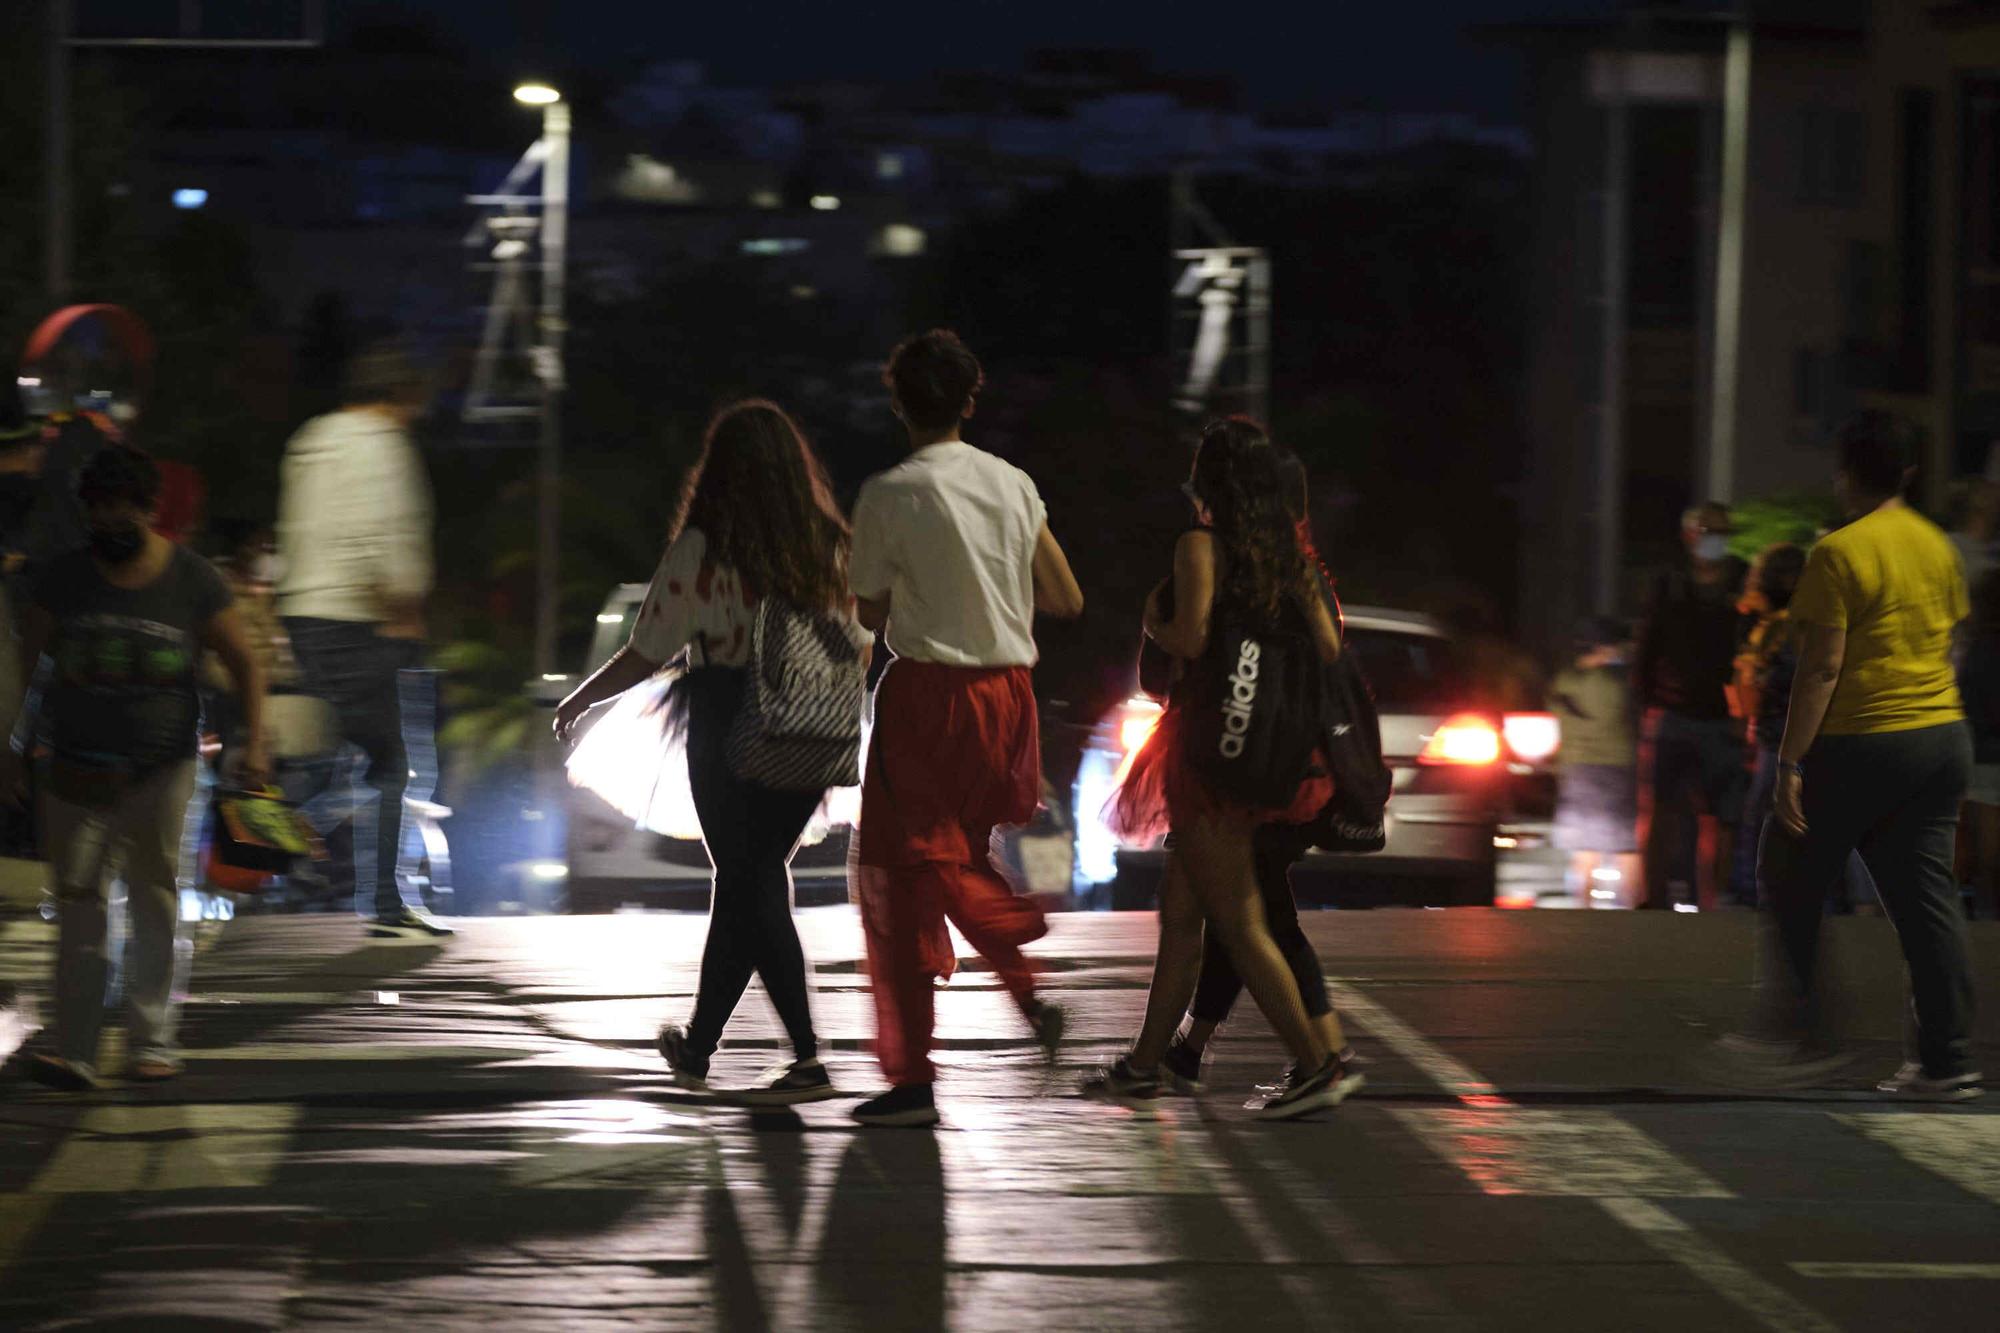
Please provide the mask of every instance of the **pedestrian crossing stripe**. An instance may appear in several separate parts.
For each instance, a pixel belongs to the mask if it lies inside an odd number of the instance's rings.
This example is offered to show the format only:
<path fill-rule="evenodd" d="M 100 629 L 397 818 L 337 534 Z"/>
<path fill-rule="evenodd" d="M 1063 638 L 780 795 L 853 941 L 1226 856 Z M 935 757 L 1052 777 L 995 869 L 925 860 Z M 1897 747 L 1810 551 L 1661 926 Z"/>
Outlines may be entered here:
<path fill-rule="evenodd" d="M 2000 1117 L 1985 1115 L 1924 1114 L 1903 1111 L 1883 1112 L 1834 1113 L 1834 1118 L 1897 1153 L 1914 1164 L 1993 1204 L 2000 1204 Z"/>
<path fill-rule="evenodd" d="M 1623 1198 L 1731 1198 L 1734 1193 L 1613 1112 L 1597 1110 L 1480 1109 L 1454 1108 L 1393 1108 L 1392 1115 L 1441 1157 L 1457 1165 L 1485 1194 Z"/>
<path fill-rule="evenodd" d="M 261 1187 L 269 1183 L 283 1160 L 303 1108 L 292 1104 L 186 1104 L 157 1106 L 119 1105 L 91 1108 L 24 1191 L 33 1196 Z"/>

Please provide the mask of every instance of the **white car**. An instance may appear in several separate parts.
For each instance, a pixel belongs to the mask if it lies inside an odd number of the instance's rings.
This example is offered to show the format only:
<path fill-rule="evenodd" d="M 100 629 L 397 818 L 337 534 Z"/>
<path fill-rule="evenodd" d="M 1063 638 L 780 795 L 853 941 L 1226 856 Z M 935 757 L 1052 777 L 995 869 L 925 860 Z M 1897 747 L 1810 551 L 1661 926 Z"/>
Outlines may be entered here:
<path fill-rule="evenodd" d="M 1557 747 L 1553 718 L 1545 714 L 1501 714 L 1479 707 L 1453 642 L 1441 625 L 1428 616 L 1355 605 L 1344 610 L 1345 639 L 1376 694 L 1385 759 L 1394 770 L 1385 850 L 1367 856 L 1311 852 L 1292 874 L 1301 903 L 1337 907 L 1493 905 L 1498 831 L 1508 812 L 1512 780 L 1525 768 L 1545 762 Z M 1140 845 L 1122 839 L 1105 824 L 1104 810 L 1131 755 L 1150 739 L 1161 710 L 1154 700 L 1134 695 L 1099 723 L 1086 747 L 1074 789 L 1078 850 L 1078 891 L 1097 905 L 1134 909 L 1154 905 L 1167 854 L 1159 843 Z"/>

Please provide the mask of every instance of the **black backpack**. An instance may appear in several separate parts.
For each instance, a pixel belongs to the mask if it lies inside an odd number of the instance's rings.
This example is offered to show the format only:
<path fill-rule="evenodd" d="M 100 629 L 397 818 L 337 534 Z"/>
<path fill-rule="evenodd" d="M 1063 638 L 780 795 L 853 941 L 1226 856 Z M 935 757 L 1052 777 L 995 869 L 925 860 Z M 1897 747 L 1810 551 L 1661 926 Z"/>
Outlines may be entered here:
<path fill-rule="evenodd" d="M 1184 757 L 1220 796 L 1254 808 L 1288 806 L 1312 769 L 1314 752 L 1320 745 L 1327 694 L 1316 644 L 1306 634 L 1248 627 L 1237 621 L 1215 625 L 1203 656 L 1191 664 L 1185 682 Z"/>
<path fill-rule="evenodd" d="M 1382 754 L 1378 714 L 1372 693 L 1355 653 L 1349 649 L 1322 671 L 1322 748 L 1334 785 L 1334 796 L 1307 828 L 1314 846 L 1327 851 L 1362 853 L 1380 851 L 1386 846 L 1386 812 L 1394 777 Z"/>

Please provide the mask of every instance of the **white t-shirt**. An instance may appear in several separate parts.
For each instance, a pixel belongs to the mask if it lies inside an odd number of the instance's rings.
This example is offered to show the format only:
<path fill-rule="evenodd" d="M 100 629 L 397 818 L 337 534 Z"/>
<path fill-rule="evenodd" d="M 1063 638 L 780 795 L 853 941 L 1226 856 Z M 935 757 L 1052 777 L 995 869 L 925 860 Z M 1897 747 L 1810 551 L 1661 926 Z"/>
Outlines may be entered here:
<path fill-rule="evenodd" d="M 631 635 L 631 648 L 646 660 L 663 665 L 672 661 L 693 643 L 692 665 L 743 666 L 750 660 L 750 633 L 755 621 L 757 596 L 731 567 L 707 561 L 705 536 L 696 528 L 686 528 L 665 553 L 649 587 Z"/>
<path fill-rule="evenodd" d="M 860 598 L 891 598 L 886 643 L 897 656 L 952 666 L 991 667 L 1032 665 L 1038 659 L 1032 632 L 1034 609 L 1032 562 L 1047 511 L 1031 479 L 1021 470 L 971 445 L 955 441 L 927 447 L 865 483 L 854 509 L 850 586 Z"/>

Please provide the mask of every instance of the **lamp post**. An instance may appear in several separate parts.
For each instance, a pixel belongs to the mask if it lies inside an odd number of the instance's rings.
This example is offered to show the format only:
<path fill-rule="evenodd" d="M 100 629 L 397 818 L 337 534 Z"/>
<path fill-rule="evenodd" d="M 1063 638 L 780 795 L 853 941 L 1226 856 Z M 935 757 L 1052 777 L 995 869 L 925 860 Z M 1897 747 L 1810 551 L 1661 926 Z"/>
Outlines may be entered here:
<path fill-rule="evenodd" d="M 541 108 L 543 120 L 541 148 L 540 306 L 532 361 L 541 391 L 537 475 L 537 589 L 534 651 L 535 671 L 546 676 L 556 672 L 559 589 L 560 496 L 560 400 L 564 385 L 562 350 L 565 329 L 563 313 L 571 110 L 554 87 L 539 81 L 527 81 L 514 88 L 514 97 L 520 104 Z"/>

